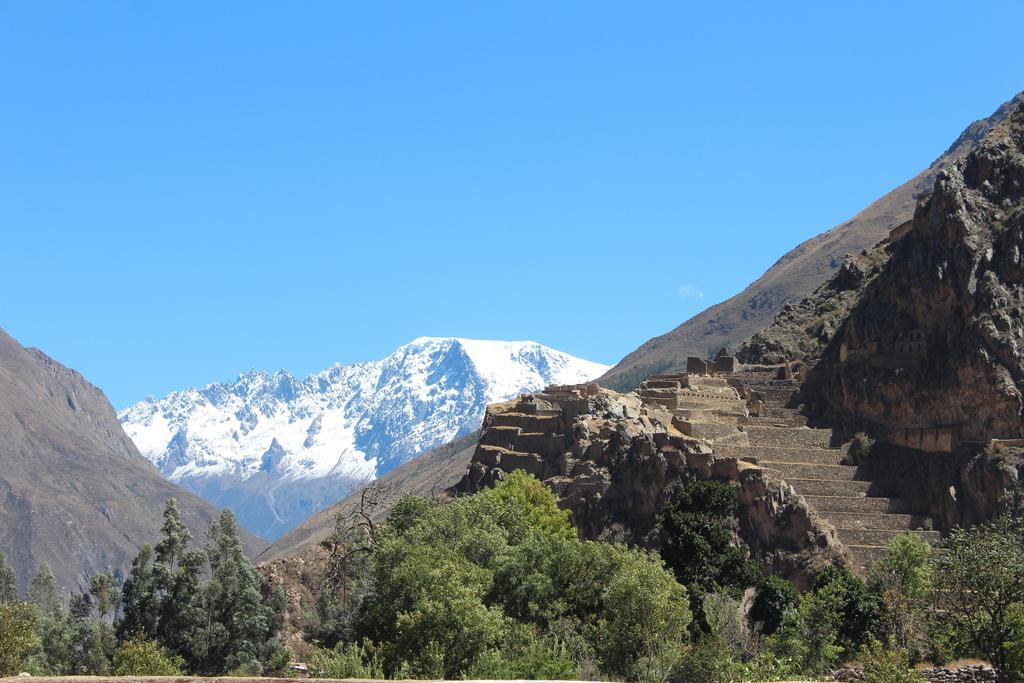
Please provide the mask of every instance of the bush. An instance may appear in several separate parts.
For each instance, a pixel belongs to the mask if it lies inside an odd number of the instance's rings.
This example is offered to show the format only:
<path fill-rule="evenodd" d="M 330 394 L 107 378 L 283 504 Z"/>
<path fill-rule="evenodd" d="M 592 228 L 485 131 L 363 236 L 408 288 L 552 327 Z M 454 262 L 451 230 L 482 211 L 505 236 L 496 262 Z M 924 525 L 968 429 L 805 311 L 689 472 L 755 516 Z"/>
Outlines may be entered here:
<path fill-rule="evenodd" d="M 137 636 L 122 643 L 115 652 L 114 659 L 114 672 L 116 676 L 181 676 L 183 662 L 180 657 L 172 656 L 156 642 L 139 636 Z"/>
<path fill-rule="evenodd" d="M 383 666 L 377 654 L 371 649 L 355 643 L 339 643 L 332 649 L 315 647 L 311 648 L 308 658 L 309 677 L 317 678 L 356 679 L 379 679 L 384 678 Z"/>
<path fill-rule="evenodd" d="M 748 559 L 747 549 L 737 544 L 732 528 L 739 507 L 738 494 L 733 486 L 722 482 L 703 481 L 687 484 L 673 493 L 660 520 L 661 554 L 668 567 L 672 569 L 678 580 L 690 590 L 696 600 L 700 594 L 726 590 L 737 594 L 754 583 L 758 574 L 756 565 Z"/>
<path fill-rule="evenodd" d="M 567 643 L 552 635 L 539 637 L 529 629 L 520 629 L 522 638 L 512 637 L 499 648 L 490 649 L 482 654 L 469 669 L 463 672 L 463 678 L 478 680 L 575 680 L 580 678 L 581 671 L 574 655 Z"/>
<path fill-rule="evenodd" d="M 844 464 L 853 465 L 862 465 L 867 463 L 871 452 L 875 444 L 873 440 L 865 432 L 860 432 L 855 434 L 851 442 Z"/>
<path fill-rule="evenodd" d="M 900 648 L 888 648 L 878 641 L 873 639 L 861 648 L 859 658 L 860 663 L 863 669 L 865 683 L 923 683 L 923 676 L 918 672 L 911 669 L 907 651 Z"/>
<path fill-rule="evenodd" d="M 11 602 L 0 603 L 0 676 L 16 675 L 21 672 L 24 663 L 27 656 L 37 643 L 36 630 L 36 610 L 30 605 L 25 603 Z"/>
<path fill-rule="evenodd" d="M 791 582 L 776 576 L 770 576 L 760 582 L 757 588 L 756 596 L 749 612 L 749 621 L 759 625 L 760 631 L 765 635 L 771 635 L 778 631 L 782 624 L 786 614 L 796 609 L 799 601 L 799 594 Z"/>

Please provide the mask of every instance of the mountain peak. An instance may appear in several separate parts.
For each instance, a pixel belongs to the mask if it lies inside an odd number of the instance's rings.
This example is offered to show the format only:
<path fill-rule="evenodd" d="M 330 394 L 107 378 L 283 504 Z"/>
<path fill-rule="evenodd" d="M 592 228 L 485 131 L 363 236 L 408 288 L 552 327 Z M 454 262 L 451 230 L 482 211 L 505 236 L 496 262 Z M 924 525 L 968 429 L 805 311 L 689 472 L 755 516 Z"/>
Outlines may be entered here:
<path fill-rule="evenodd" d="M 331 367 L 299 380 L 284 370 L 272 374 L 257 370 L 239 375 L 237 380 L 174 392 L 162 399 L 141 401 L 118 414 L 123 426 L 143 454 L 160 467 L 165 476 L 218 503 L 235 507 L 243 524 L 270 538 L 277 536 L 309 514 L 343 496 L 356 485 L 385 472 L 419 454 L 479 428 L 486 405 L 551 385 L 590 381 L 607 370 L 607 366 L 574 357 L 532 341 L 473 340 L 454 337 L 418 337 L 382 360 Z"/>

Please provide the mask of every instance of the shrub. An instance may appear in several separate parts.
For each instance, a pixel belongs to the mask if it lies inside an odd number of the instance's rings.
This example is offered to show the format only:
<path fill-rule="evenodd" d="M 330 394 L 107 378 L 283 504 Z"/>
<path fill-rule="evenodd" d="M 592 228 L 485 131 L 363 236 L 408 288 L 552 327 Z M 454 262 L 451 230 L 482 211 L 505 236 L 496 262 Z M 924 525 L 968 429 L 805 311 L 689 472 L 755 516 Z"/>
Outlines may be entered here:
<path fill-rule="evenodd" d="M 844 464 L 853 465 L 862 465 L 867 463 L 871 452 L 875 444 L 872 438 L 863 432 L 858 432 L 852 439 Z"/>
<path fill-rule="evenodd" d="M 749 612 L 749 621 L 760 625 L 760 631 L 765 635 L 772 635 L 780 628 L 787 613 L 797 608 L 799 598 L 799 594 L 791 582 L 776 576 L 769 576 L 760 582 L 757 588 L 756 596 Z"/>
<path fill-rule="evenodd" d="M 372 649 L 356 643 L 339 643 L 332 649 L 315 647 L 311 648 L 308 658 L 309 677 L 320 678 L 353 679 L 377 679 L 384 678 L 383 666 L 377 654 Z"/>
<path fill-rule="evenodd" d="M 861 648 L 859 658 L 860 663 L 863 669 L 865 683 L 923 683 L 924 679 L 920 672 L 911 669 L 907 651 L 900 648 L 888 648 L 878 641 L 873 639 Z"/>
<path fill-rule="evenodd" d="M 114 659 L 114 673 L 118 676 L 181 676 L 183 663 L 180 657 L 172 656 L 156 642 L 140 636 L 136 636 L 122 643 L 115 652 Z"/>
<path fill-rule="evenodd" d="M 11 602 L 0 603 L 0 676 L 15 675 L 20 672 L 27 656 L 36 644 L 36 610 L 30 605 L 25 603 Z"/>
<path fill-rule="evenodd" d="M 580 678 L 580 667 L 568 644 L 551 634 L 540 638 L 530 629 L 515 629 L 520 631 L 520 637 L 513 636 L 498 648 L 490 649 L 480 655 L 469 669 L 463 672 L 463 678 L 478 680 L 575 680 Z"/>

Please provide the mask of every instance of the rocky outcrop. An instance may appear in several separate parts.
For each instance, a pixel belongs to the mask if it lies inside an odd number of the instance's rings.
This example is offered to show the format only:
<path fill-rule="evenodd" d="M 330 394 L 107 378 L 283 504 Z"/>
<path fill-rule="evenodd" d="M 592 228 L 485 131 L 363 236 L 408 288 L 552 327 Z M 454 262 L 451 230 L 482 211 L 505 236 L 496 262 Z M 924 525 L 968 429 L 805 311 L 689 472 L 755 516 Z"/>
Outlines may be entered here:
<path fill-rule="evenodd" d="M 865 429 L 887 442 L 926 451 L 953 451 L 960 445 L 983 444 L 992 439 L 1024 438 L 1024 346 L 1024 148 L 1024 110 L 1016 108 L 1007 120 L 991 129 L 972 153 L 938 175 L 933 192 L 918 208 L 908 233 L 894 245 L 892 256 L 864 292 L 808 377 L 802 397 L 812 414 L 848 431 Z"/>
<path fill-rule="evenodd" d="M 847 256 L 837 273 L 802 301 L 785 305 L 769 326 L 746 341 L 737 354 L 742 362 L 750 364 L 789 364 L 798 367 L 814 365 L 852 310 L 861 299 L 868 285 L 875 280 L 890 257 L 895 243 L 888 239 L 861 254 Z"/>
<path fill-rule="evenodd" d="M 633 394 L 620 394 L 591 385 L 555 388 L 488 408 L 479 442 L 466 475 L 450 492 L 455 495 L 472 494 L 496 482 L 513 470 L 524 470 L 538 477 L 554 490 L 562 507 L 569 510 L 573 524 L 583 538 L 607 538 L 647 544 L 674 485 L 687 481 L 711 479 L 733 483 L 738 489 L 741 505 L 739 535 L 753 553 L 776 571 L 803 585 L 822 567 L 843 554 L 833 532 L 779 476 L 741 458 L 716 454 L 708 441 L 688 436 L 680 428 L 689 423 L 679 415 L 694 408 L 671 409 Z M 723 402 L 722 393 L 709 393 L 706 388 L 691 387 L 689 396 L 707 394 L 719 409 L 732 413 L 735 404 Z M 655 382 L 666 385 L 670 380 L 661 378 Z"/>

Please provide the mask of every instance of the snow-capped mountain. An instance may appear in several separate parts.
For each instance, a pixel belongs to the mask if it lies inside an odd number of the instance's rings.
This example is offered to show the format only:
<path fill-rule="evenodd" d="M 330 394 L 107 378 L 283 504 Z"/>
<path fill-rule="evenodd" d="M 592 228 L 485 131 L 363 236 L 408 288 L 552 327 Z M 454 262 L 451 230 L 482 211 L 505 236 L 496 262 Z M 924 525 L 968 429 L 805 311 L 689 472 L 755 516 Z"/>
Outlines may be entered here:
<path fill-rule="evenodd" d="M 118 418 L 138 449 L 172 480 L 219 505 L 233 507 L 246 528 L 272 540 L 317 510 L 344 496 L 356 486 L 420 454 L 480 427 L 486 405 L 553 384 L 577 383 L 596 378 L 609 369 L 529 341 L 512 342 L 423 337 L 405 345 L 383 360 L 351 365 L 336 365 L 300 380 L 285 371 L 244 373 L 234 381 L 177 391 L 161 399 L 148 398 L 120 412 Z"/>

